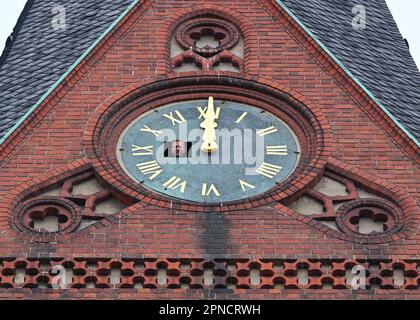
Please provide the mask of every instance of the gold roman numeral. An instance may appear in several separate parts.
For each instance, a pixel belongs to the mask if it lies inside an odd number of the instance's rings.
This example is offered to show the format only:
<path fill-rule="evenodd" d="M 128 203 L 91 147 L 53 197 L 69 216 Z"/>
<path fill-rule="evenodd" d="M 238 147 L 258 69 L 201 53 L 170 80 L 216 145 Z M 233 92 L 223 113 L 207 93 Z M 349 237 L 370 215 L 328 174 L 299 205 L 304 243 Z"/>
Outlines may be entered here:
<path fill-rule="evenodd" d="M 173 177 L 163 184 L 163 186 L 171 190 L 179 189 L 180 192 L 184 194 L 187 182 L 185 179 L 183 182 L 181 182 L 181 178 L 174 176 Z"/>
<path fill-rule="evenodd" d="M 249 112 L 243 112 L 241 115 L 235 122 L 238 124 L 245 118 L 248 113 Z"/>
<path fill-rule="evenodd" d="M 198 120 L 199 119 L 205 119 L 206 114 L 208 107 L 197 107 L 197 109 L 200 113 Z M 215 111 L 215 119 L 219 119 L 221 108 L 222 107 L 217 107 Z"/>
<path fill-rule="evenodd" d="M 153 155 L 153 145 L 143 147 L 135 145 L 132 145 L 132 155 L 135 156 L 142 156 Z"/>
<path fill-rule="evenodd" d="M 146 125 L 144 127 L 140 129 L 140 131 L 152 133 L 153 134 L 157 137 L 163 132 L 161 131 L 152 129 Z"/>
<path fill-rule="evenodd" d="M 137 166 L 141 173 L 145 175 L 150 175 L 149 179 L 152 180 L 154 179 L 163 172 L 163 171 L 160 166 L 155 159 L 154 161 L 145 162 L 137 164 Z"/>
<path fill-rule="evenodd" d="M 277 132 L 277 128 L 273 127 L 275 126 L 270 126 L 270 127 L 263 129 L 257 131 L 257 133 L 259 136 L 263 136 L 273 133 Z"/>
<path fill-rule="evenodd" d="M 176 110 L 174 116 L 173 112 L 167 113 L 169 114 L 164 114 L 163 116 L 171 121 L 173 125 L 179 124 L 184 122 L 186 121 L 182 114 L 177 110 Z"/>
<path fill-rule="evenodd" d="M 288 154 L 288 147 L 285 145 L 281 145 L 279 146 L 266 146 L 266 154 L 269 155 L 283 155 L 287 156 Z"/>
<path fill-rule="evenodd" d="M 282 167 L 275 165 L 263 162 L 261 166 L 256 170 L 256 173 L 267 177 L 271 179 L 275 177 L 280 171 L 282 168 Z"/>
<path fill-rule="evenodd" d="M 202 196 L 204 196 L 208 197 L 213 193 L 218 197 L 221 195 L 214 184 L 211 184 L 208 188 L 208 184 L 207 183 L 203 183 L 202 188 Z"/>
<path fill-rule="evenodd" d="M 248 183 L 242 180 L 239 180 L 240 185 L 243 192 L 247 191 L 246 190 L 246 188 L 253 189 L 257 188 L 255 186 Z"/>

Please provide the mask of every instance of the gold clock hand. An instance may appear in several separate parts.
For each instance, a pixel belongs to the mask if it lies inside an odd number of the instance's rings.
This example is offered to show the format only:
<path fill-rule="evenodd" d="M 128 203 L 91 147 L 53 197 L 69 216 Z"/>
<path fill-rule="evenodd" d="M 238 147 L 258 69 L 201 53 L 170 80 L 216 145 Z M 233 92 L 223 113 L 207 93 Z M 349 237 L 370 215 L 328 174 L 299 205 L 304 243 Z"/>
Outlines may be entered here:
<path fill-rule="evenodd" d="M 202 142 L 201 150 L 204 152 L 211 153 L 217 151 L 218 147 L 215 141 L 216 137 L 215 129 L 217 126 L 217 122 L 216 124 L 215 119 L 214 102 L 213 97 L 209 97 L 207 111 L 206 109 L 205 119 L 200 125 L 204 130 L 202 138 L 203 144 Z"/>

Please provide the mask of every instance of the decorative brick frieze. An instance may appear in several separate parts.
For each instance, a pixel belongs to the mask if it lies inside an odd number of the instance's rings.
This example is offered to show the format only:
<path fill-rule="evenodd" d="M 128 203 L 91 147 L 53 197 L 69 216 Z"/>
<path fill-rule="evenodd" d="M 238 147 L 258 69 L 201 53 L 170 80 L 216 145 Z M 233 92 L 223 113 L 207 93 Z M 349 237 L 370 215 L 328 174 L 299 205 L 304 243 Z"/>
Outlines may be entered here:
<path fill-rule="evenodd" d="M 217 259 L 187 258 L 183 259 L 159 258 L 126 258 L 120 259 L 76 258 L 72 259 L 58 258 L 47 259 L 25 258 L 0 258 L 0 287 L 5 288 L 81 289 L 86 288 L 117 289 L 143 288 L 152 290 L 165 289 L 229 289 L 233 292 L 240 290 L 260 289 L 297 290 L 313 289 L 320 290 L 361 290 L 379 289 L 420 290 L 420 260 L 364 259 L 265 259 Z"/>

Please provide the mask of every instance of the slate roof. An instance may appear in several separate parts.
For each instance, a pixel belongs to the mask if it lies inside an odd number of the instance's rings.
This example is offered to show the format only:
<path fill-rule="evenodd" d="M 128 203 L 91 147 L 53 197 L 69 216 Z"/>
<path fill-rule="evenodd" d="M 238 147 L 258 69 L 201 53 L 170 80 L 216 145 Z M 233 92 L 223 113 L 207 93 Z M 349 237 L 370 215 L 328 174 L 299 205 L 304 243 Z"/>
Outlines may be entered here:
<path fill-rule="evenodd" d="M 26 5 L 15 28 L 8 46 L 3 53 L 0 63 L 0 138 L 4 135 L 40 98 L 66 71 L 85 51 L 118 17 L 130 5 L 133 0 L 68 0 L 62 1 L 40 0 L 29 0 Z M 66 11 L 66 30 L 56 31 L 52 28 L 51 22 L 54 15 L 52 11 L 53 4 L 64 3 Z"/>
<path fill-rule="evenodd" d="M 283 0 L 283 2 L 316 36 L 386 108 L 413 136 L 420 140 L 420 73 L 410 53 L 406 42 L 401 35 L 391 13 L 386 4 L 385 0 Z M 354 5 L 364 5 L 366 9 L 366 29 L 355 31 L 352 26 L 352 9 Z"/>
<path fill-rule="evenodd" d="M 282 0 L 286 5 L 360 81 L 403 125 L 415 137 L 420 141 L 420 74 L 384 0 Z M 55 31 L 51 26 L 53 1 L 49 0 L 29 0 L 0 59 L 0 137 L 4 136 L 13 126 L 65 72 L 126 8 L 131 4 L 132 0 L 67 0 L 63 3 L 66 9 L 67 29 L 63 31 Z M 366 29 L 357 31 L 351 28 L 352 8 L 356 4 L 366 5 L 367 15 Z"/>

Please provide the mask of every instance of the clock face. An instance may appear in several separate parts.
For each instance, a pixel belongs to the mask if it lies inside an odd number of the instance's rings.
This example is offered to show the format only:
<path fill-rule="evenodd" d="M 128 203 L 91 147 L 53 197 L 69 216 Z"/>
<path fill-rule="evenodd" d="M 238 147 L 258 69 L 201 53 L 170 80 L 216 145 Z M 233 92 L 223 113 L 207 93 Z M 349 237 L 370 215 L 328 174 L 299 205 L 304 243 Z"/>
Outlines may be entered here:
<path fill-rule="evenodd" d="M 117 148 L 117 157 L 125 173 L 138 184 L 150 190 L 169 197 L 200 203 L 223 203 L 241 200 L 263 194 L 284 181 L 295 169 L 299 160 L 300 146 L 293 132 L 285 123 L 267 111 L 248 105 L 236 102 L 215 100 L 211 97 L 207 100 L 198 100 L 169 104 L 143 114 L 129 125 L 120 136 Z"/>

